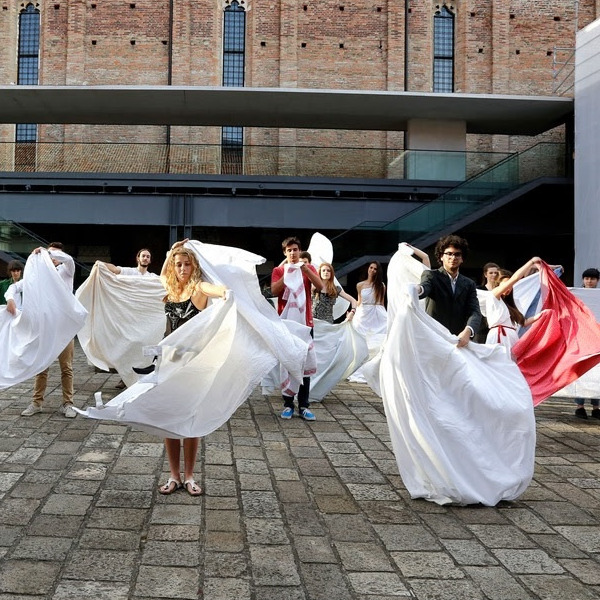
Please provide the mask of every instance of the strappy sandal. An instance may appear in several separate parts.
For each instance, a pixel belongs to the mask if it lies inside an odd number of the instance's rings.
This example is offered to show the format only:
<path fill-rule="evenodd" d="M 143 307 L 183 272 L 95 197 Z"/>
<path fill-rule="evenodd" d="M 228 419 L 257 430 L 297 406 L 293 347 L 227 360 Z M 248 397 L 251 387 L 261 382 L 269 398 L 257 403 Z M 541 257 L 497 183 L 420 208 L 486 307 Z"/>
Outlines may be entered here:
<path fill-rule="evenodd" d="M 197 485 L 197 483 L 193 479 L 189 479 L 184 481 L 183 486 L 188 493 L 192 496 L 198 496 L 203 495 L 203 491 L 201 487 Z"/>
<path fill-rule="evenodd" d="M 177 490 L 183 487 L 181 481 L 177 480 L 173 478 L 169 478 L 167 482 L 163 486 L 159 486 L 158 492 L 164 495 L 169 495 L 173 493 Z"/>

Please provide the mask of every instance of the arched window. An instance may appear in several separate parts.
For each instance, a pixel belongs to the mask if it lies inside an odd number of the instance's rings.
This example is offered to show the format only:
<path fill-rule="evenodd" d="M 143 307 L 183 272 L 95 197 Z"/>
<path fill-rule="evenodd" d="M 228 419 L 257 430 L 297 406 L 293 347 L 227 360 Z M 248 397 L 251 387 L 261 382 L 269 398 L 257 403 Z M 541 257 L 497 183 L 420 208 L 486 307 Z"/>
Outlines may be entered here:
<path fill-rule="evenodd" d="M 40 11 L 29 3 L 19 16 L 18 63 L 18 72 L 17 85 L 38 85 L 39 63 L 40 15 Z M 35 142 L 37 138 L 37 124 L 17 124 L 16 131 L 16 142 Z"/>
<path fill-rule="evenodd" d="M 244 86 L 245 56 L 245 38 L 246 12 L 243 4 L 245 0 L 233 0 L 224 8 L 223 47 L 223 86 L 231 86 L 240 87 Z M 222 171 L 228 173 L 238 173 L 242 172 L 243 146 L 243 127 L 227 126 L 222 128 Z"/>
<path fill-rule="evenodd" d="M 433 76 L 433 92 L 444 93 L 452 93 L 454 90 L 454 15 L 445 4 L 438 7 L 434 16 L 434 53 Z"/>

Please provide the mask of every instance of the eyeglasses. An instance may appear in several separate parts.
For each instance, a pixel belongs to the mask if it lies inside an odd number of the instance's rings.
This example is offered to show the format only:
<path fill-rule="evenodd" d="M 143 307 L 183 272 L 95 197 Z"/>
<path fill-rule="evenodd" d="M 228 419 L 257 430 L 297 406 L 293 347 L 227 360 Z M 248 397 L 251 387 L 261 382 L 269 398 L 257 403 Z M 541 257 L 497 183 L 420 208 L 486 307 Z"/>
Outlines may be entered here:
<path fill-rule="evenodd" d="M 451 257 L 455 257 L 458 258 L 462 257 L 462 252 L 444 252 L 443 255 Z"/>

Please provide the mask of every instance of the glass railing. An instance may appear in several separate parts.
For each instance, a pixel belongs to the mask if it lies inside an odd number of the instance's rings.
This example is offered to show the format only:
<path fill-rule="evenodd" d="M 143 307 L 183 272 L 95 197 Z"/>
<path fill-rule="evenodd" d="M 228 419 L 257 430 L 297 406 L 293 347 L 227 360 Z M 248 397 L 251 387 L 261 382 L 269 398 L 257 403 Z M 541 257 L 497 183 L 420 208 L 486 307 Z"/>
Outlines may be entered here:
<path fill-rule="evenodd" d="M 336 270 L 344 268 L 346 262 L 352 258 L 351 254 L 345 255 L 343 248 L 352 249 L 358 242 L 365 255 L 382 253 L 382 249 L 394 249 L 399 241 L 405 241 L 419 246 L 428 245 L 439 236 L 456 228 L 458 222 L 525 184 L 544 177 L 565 177 L 565 145 L 561 143 L 540 143 L 522 152 L 509 156 L 497 164 L 461 183 L 447 192 L 391 222 L 366 221 L 345 232 L 333 240 L 338 262 Z"/>
<path fill-rule="evenodd" d="M 202 175 L 223 175 L 365 178 L 370 179 L 395 179 L 463 181 L 502 161 L 511 154 L 498 152 L 454 152 L 373 148 L 296 146 L 269 146 L 247 145 L 237 151 L 225 150 L 219 145 L 130 143 L 91 143 L 57 142 L 17 143 L 0 142 L 0 173 L 102 173 Z"/>
<path fill-rule="evenodd" d="M 25 227 L 12 221 L 0 220 L 0 261 L 6 263 L 12 260 L 18 260 L 25 264 L 29 256 L 34 249 L 40 246 L 47 247 L 50 242 L 40 237 Z M 92 265 L 82 263 L 75 260 L 76 270 L 76 278 L 82 279 L 88 276 Z M 70 250 L 65 248 L 67 252 Z"/>

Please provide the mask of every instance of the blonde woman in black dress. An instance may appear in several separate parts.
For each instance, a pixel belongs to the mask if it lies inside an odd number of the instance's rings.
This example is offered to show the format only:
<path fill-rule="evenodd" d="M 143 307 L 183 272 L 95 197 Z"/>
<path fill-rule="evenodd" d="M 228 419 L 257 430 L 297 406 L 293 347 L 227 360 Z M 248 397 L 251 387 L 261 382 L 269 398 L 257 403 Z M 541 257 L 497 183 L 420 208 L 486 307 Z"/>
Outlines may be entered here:
<path fill-rule="evenodd" d="M 202 273 L 195 255 L 191 250 L 183 247 L 187 239 L 174 243 L 162 267 L 160 277 L 167 293 L 164 299 L 167 319 L 165 337 L 206 308 L 209 298 L 225 298 L 227 289 L 223 286 L 215 285 L 201 280 Z M 200 496 L 203 492 L 194 479 L 194 470 L 200 438 L 184 438 L 181 443 L 180 439 L 166 438 L 165 444 L 170 470 L 170 476 L 167 482 L 158 489 L 161 494 L 170 494 L 182 487 L 192 496 Z M 183 483 L 181 480 L 180 457 L 183 444 L 184 474 Z"/>

